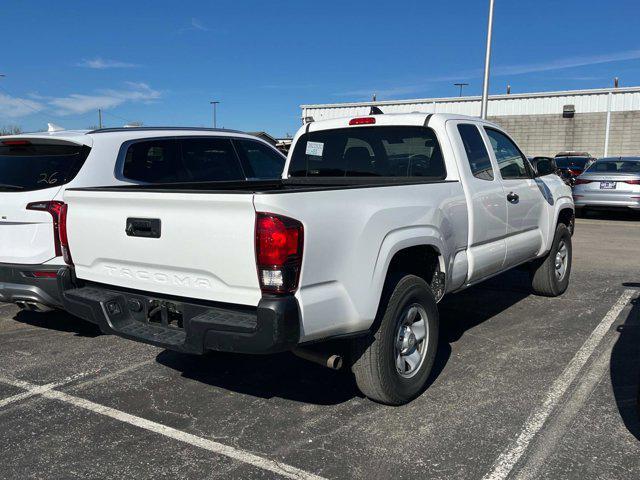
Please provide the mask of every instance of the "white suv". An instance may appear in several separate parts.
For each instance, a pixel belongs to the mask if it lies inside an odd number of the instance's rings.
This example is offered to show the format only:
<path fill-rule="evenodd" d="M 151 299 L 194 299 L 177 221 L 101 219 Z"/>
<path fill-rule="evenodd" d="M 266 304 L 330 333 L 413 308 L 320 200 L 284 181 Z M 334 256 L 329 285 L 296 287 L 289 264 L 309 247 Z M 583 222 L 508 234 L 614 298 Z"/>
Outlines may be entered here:
<path fill-rule="evenodd" d="M 188 128 L 141 127 L 106 129 L 87 131 L 57 131 L 0 137 L 0 302 L 9 302 L 34 311 L 45 311 L 62 307 L 56 280 L 57 272 L 64 264 L 60 235 L 60 213 L 64 209 L 63 192 L 69 188 L 131 184 L 157 184 L 182 182 L 239 181 L 280 178 L 286 159 L 279 151 L 260 139 L 237 131 Z"/>

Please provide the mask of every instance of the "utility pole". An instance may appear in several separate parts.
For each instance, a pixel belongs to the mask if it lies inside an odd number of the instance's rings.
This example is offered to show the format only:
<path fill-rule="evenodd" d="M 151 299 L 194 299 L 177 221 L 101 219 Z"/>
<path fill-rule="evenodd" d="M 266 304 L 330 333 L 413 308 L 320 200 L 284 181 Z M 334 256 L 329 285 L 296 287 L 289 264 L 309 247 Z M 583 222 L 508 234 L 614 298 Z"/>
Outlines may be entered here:
<path fill-rule="evenodd" d="M 458 86 L 460 90 L 459 92 L 459 96 L 462 97 L 463 95 L 463 89 L 464 87 L 469 85 L 469 83 L 454 83 L 454 86 Z"/>
<path fill-rule="evenodd" d="M 98 114 L 99 120 L 98 124 L 100 129 L 104 128 L 103 127 L 102 118 L 102 110 L 100 109 L 98 109 Z"/>
<path fill-rule="evenodd" d="M 490 68 L 491 50 L 492 32 L 493 22 L 494 0 L 489 0 L 489 11 L 487 35 L 486 46 L 485 65 L 484 70 L 483 89 L 481 105 L 481 118 L 486 120 L 487 116 L 489 82 L 489 76 Z"/>
<path fill-rule="evenodd" d="M 217 128 L 217 104 L 221 103 L 219 102 L 221 101 L 210 101 L 210 103 L 213 107 L 213 128 Z"/>

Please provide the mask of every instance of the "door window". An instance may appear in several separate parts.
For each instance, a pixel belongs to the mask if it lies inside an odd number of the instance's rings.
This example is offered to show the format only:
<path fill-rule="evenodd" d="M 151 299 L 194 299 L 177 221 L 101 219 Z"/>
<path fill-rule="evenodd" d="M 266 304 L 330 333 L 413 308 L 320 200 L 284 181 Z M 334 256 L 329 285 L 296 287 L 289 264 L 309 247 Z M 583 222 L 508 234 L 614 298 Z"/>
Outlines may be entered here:
<path fill-rule="evenodd" d="M 491 144 L 503 179 L 515 179 L 530 178 L 531 176 L 527 160 L 512 140 L 500 131 L 489 128 L 485 128 Z"/>
<path fill-rule="evenodd" d="M 473 175 L 477 178 L 484 180 L 492 181 L 494 178 L 493 168 L 485 144 L 477 127 L 471 124 L 458 124 L 457 128 L 463 143 L 469 164 Z"/>

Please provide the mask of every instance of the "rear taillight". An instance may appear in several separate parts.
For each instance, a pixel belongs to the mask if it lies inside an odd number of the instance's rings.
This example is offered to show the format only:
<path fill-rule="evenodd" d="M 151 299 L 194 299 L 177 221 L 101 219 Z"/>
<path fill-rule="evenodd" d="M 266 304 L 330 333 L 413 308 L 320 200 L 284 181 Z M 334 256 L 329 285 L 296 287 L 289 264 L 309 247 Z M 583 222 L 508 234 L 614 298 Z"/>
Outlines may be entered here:
<path fill-rule="evenodd" d="M 28 204 L 26 208 L 29 210 L 44 211 L 50 213 L 53 219 L 54 241 L 55 254 L 58 256 L 62 255 L 62 252 L 60 238 L 60 217 L 62 208 L 65 204 L 59 201 L 44 201 L 40 202 L 33 202 Z"/>
<path fill-rule="evenodd" d="M 303 251 L 303 239 L 304 235 L 303 226 L 299 221 L 283 216 L 270 213 L 263 213 L 259 212 L 256 219 L 255 238 L 256 261 L 260 286 L 263 293 L 273 293 L 278 294 L 294 292 L 298 287 Z"/>
<path fill-rule="evenodd" d="M 60 213 L 59 228 L 59 235 L 62 253 L 64 260 L 68 265 L 73 266 L 73 263 L 69 247 L 67 231 L 67 223 L 68 205 L 63 203 Z"/>
<path fill-rule="evenodd" d="M 57 277 L 57 272 L 53 271 L 35 271 L 31 273 L 33 273 L 33 277 L 38 278 L 46 278 L 53 279 Z"/>
<path fill-rule="evenodd" d="M 626 180 L 623 182 L 629 184 L 634 185 L 640 185 L 640 180 Z"/>
<path fill-rule="evenodd" d="M 587 180 L 578 178 L 578 179 L 575 180 L 575 185 L 586 184 L 593 182 L 591 180 Z"/>

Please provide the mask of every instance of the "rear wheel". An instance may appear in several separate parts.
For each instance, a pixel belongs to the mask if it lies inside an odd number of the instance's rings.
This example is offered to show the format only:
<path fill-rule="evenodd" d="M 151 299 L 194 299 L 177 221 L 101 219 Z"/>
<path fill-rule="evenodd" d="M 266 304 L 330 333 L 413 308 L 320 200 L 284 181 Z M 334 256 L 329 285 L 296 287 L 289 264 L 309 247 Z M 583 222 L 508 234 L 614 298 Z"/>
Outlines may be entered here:
<path fill-rule="evenodd" d="M 552 246 L 546 257 L 537 261 L 532 265 L 531 274 L 532 289 L 536 294 L 544 296 L 558 296 L 564 293 L 568 287 L 572 262 L 572 250 L 571 235 L 567 226 L 563 224 L 558 224 L 556 230 Z"/>
<path fill-rule="evenodd" d="M 422 279 L 413 275 L 407 275 L 390 280 L 375 323 L 377 329 L 365 337 L 355 340 L 352 347 L 352 368 L 359 388 L 363 394 L 373 400 L 390 405 L 400 405 L 408 402 L 420 394 L 426 383 L 434 363 L 438 340 L 438 314 L 435 299 L 428 284 Z"/>

